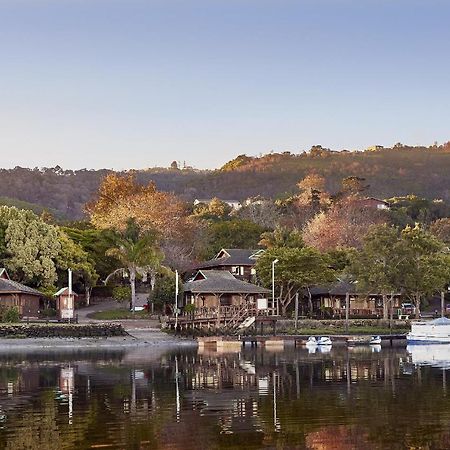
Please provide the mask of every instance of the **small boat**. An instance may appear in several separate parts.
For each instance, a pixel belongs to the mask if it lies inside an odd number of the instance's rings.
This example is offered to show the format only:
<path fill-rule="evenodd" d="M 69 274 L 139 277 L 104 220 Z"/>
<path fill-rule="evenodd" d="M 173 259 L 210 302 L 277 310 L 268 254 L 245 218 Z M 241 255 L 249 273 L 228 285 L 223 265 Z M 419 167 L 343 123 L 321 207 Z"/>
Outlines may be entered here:
<path fill-rule="evenodd" d="M 406 335 L 408 345 L 409 344 L 446 344 L 450 343 L 450 319 L 443 317 L 434 320 L 413 322 L 411 325 L 411 332 Z"/>
<path fill-rule="evenodd" d="M 318 338 L 317 343 L 320 346 L 331 346 L 332 344 L 332 342 L 330 338 L 326 336 L 322 336 Z"/>
<path fill-rule="evenodd" d="M 381 345 L 381 341 L 382 341 L 380 336 L 378 335 L 374 336 L 373 336 L 370 338 L 369 345 Z"/>
<path fill-rule="evenodd" d="M 310 347 L 314 347 L 318 345 L 318 342 L 316 337 L 312 336 L 310 336 L 307 341 L 305 345 Z"/>

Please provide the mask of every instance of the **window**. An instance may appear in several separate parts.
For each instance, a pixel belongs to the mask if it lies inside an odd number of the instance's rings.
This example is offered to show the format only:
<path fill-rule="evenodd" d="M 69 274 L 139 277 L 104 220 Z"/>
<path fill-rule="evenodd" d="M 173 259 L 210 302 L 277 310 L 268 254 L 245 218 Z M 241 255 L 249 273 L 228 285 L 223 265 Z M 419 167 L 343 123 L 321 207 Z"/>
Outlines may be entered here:
<path fill-rule="evenodd" d="M 235 275 L 239 275 L 239 268 L 240 270 L 239 266 L 232 266 L 231 271 L 231 273 Z"/>

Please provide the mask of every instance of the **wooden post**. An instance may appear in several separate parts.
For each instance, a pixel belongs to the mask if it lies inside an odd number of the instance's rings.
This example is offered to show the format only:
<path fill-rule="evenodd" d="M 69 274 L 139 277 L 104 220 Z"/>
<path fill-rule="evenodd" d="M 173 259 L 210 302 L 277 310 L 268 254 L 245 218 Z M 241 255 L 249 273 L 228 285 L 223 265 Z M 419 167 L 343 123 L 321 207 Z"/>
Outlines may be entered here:
<path fill-rule="evenodd" d="M 345 320 L 345 328 L 347 334 L 349 330 L 349 318 L 350 300 L 350 296 L 349 292 L 347 292 L 345 301 L 346 301 Z"/>
<path fill-rule="evenodd" d="M 299 329 L 298 328 L 298 323 L 299 305 L 299 296 L 298 291 L 295 296 L 295 330 Z"/>

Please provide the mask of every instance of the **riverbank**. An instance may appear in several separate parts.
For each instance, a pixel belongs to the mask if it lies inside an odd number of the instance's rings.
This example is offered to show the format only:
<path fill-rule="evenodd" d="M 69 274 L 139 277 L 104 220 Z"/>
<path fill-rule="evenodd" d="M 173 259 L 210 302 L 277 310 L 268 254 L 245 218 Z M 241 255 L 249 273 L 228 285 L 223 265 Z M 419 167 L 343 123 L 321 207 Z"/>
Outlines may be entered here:
<path fill-rule="evenodd" d="M 164 347 L 183 346 L 197 346 L 196 342 L 192 339 L 170 335 L 156 328 L 142 327 L 130 327 L 121 323 L 91 323 L 87 324 L 24 324 L 2 325 L 0 329 L 0 351 L 15 349 L 65 349 L 74 348 L 107 349 L 154 346 Z"/>

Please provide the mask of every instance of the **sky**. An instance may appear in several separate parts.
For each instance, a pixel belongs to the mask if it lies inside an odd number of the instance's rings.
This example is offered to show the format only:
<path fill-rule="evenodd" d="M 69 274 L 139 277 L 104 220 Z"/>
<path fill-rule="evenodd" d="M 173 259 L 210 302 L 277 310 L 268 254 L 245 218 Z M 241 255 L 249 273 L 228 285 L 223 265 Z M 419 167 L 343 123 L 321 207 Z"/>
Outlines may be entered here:
<path fill-rule="evenodd" d="M 446 0 L 0 0 L 0 167 L 37 167 L 59 165 L 65 168 L 142 168 L 169 165 L 174 159 L 199 168 L 215 168 L 240 154 L 256 155 L 273 151 L 300 152 L 318 144 L 334 149 L 360 149 L 376 144 L 389 146 L 397 142 L 426 145 L 450 140 L 450 25 L 450 2 Z"/>

